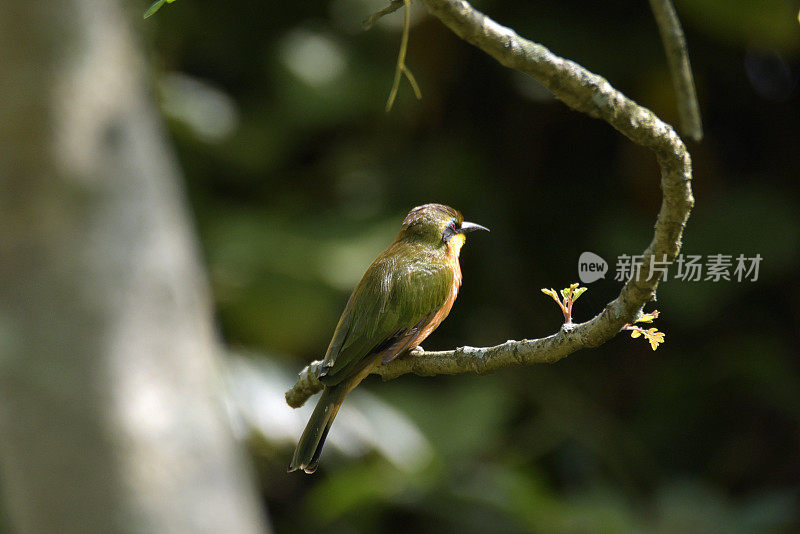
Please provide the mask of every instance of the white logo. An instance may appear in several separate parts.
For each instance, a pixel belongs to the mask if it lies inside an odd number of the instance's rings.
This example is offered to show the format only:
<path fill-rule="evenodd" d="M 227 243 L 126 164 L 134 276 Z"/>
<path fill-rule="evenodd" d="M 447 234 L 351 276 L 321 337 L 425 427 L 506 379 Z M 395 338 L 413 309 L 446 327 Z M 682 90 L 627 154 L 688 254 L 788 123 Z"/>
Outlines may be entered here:
<path fill-rule="evenodd" d="M 608 270 L 608 265 L 606 261 L 596 254 L 587 251 L 582 253 L 579 258 L 578 267 L 578 273 L 580 281 L 587 284 L 604 277 Z"/>

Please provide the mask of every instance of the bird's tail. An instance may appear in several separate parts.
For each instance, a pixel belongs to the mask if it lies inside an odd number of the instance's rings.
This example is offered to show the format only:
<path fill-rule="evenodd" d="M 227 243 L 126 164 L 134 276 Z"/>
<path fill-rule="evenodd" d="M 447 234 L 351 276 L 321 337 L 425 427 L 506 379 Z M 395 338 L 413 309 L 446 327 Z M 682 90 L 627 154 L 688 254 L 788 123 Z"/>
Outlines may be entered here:
<path fill-rule="evenodd" d="M 319 464 L 320 456 L 324 443 L 334 419 L 346 395 L 349 390 L 342 385 L 338 385 L 325 388 L 313 412 L 296 448 L 288 470 L 289 472 L 300 469 L 309 474 L 314 472 Z"/>

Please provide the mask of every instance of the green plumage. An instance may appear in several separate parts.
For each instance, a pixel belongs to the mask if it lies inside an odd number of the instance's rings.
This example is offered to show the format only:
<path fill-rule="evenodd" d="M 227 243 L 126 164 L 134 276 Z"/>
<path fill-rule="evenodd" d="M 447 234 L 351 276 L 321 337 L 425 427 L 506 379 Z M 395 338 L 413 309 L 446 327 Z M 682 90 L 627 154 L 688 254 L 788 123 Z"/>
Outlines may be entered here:
<path fill-rule="evenodd" d="M 351 296 L 338 324 L 323 362 L 324 374 L 320 379 L 325 385 L 335 385 L 358 372 L 360 365 L 371 363 L 369 357 L 381 349 L 391 348 L 385 344 L 401 340 L 425 324 L 424 320 L 442 307 L 452 287 L 454 274 L 447 262 L 444 251 L 434 250 L 424 244 L 399 240 L 377 258 L 369 268 Z M 383 358 L 387 361 L 397 355 L 396 351 L 391 356 Z"/>
<path fill-rule="evenodd" d="M 347 393 L 361 381 L 376 364 L 390 360 L 421 342 L 420 336 L 435 318 L 447 303 L 455 297 L 453 255 L 447 243 L 452 236 L 461 233 L 462 217 L 455 209 L 436 204 L 417 207 L 406 217 L 397 240 L 372 263 L 353 292 L 338 323 L 324 359 L 319 379 L 326 386 L 295 451 L 289 470 L 302 469 L 310 473 L 316 469 L 322 446 L 338 409 Z M 454 262 L 457 267 L 457 249 Z"/>

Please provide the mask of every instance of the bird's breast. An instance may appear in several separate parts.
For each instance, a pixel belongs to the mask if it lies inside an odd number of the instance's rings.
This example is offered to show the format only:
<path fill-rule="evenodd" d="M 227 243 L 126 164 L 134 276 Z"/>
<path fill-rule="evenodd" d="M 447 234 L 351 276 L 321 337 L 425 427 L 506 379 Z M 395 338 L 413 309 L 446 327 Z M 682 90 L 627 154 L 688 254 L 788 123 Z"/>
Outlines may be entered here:
<path fill-rule="evenodd" d="M 460 251 L 465 241 L 465 236 L 462 234 L 457 234 L 450 239 L 447 243 L 447 260 L 454 274 L 453 286 L 455 293 L 453 296 L 453 300 L 455 300 L 455 296 L 462 282 L 462 276 L 459 259 Z"/>
<path fill-rule="evenodd" d="M 430 333 L 434 331 L 449 314 L 456 299 L 462 280 L 462 276 L 458 256 L 458 252 L 460 245 L 455 250 L 451 249 L 448 241 L 448 250 L 447 259 L 449 266 L 453 272 L 453 281 L 445 301 L 429 322 L 409 345 L 411 347 L 418 346 Z"/>

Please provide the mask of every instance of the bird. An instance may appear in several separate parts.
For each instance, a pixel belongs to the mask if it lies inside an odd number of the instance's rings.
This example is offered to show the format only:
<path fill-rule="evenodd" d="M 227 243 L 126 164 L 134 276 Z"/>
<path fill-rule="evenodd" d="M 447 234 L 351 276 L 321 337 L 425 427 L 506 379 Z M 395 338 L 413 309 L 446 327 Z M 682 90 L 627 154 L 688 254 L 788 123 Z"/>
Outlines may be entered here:
<path fill-rule="evenodd" d="M 462 282 L 459 255 L 468 233 L 478 230 L 489 231 L 485 226 L 465 221 L 460 212 L 446 205 L 432 203 L 414 207 L 404 219 L 396 240 L 373 261 L 352 293 L 339 320 L 319 370 L 318 377 L 324 389 L 294 452 L 288 471 L 302 470 L 311 475 L 318 467 L 323 446 L 334 419 L 347 394 L 361 382 L 377 365 L 387 363 L 398 356 L 415 348 L 437 328 L 450 312 Z"/>

